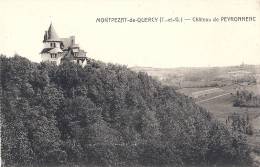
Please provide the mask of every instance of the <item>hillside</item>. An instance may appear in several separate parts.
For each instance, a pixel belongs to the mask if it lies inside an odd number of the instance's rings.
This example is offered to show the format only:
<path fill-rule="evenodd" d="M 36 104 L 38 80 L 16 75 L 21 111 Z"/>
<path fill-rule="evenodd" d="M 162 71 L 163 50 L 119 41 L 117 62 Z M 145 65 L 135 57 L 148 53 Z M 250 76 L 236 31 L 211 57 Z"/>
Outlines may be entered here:
<path fill-rule="evenodd" d="M 2 142 L 1 149 L 1 155 L 4 166 L 55 165 L 63 164 L 68 166 L 77 165 L 86 166 L 90 164 L 100 166 L 134 166 L 138 165 L 147 166 L 186 166 L 191 165 L 206 166 L 241 165 L 249 166 L 251 162 L 249 149 L 246 136 L 238 131 L 233 130 L 216 120 L 203 108 L 199 106 L 189 97 L 176 92 L 173 87 L 164 86 L 143 72 L 136 73 L 126 67 L 98 62 L 93 60 L 84 67 L 71 63 L 66 62 L 59 66 L 43 63 L 37 64 L 19 56 L 8 58 L 2 55 L 0 61 L 1 85 L 0 89 L 1 97 L 1 138 Z"/>

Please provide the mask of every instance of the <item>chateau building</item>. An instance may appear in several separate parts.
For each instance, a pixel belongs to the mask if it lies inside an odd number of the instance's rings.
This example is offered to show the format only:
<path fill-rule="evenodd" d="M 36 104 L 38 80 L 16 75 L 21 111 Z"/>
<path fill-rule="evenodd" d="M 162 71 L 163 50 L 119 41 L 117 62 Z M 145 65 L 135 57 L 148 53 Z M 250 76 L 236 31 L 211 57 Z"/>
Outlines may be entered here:
<path fill-rule="evenodd" d="M 58 65 L 64 61 L 71 61 L 79 64 L 83 66 L 86 65 L 87 61 L 86 53 L 84 50 L 80 49 L 79 45 L 75 43 L 75 36 L 72 36 L 68 38 L 59 38 L 52 24 L 50 24 L 48 31 L 45 31 L 44 38 L 43 42 L 44 46 L 43 50 L 40 52 L 41 56 L 43 62 L 50 62 L 54 63 Z"/>

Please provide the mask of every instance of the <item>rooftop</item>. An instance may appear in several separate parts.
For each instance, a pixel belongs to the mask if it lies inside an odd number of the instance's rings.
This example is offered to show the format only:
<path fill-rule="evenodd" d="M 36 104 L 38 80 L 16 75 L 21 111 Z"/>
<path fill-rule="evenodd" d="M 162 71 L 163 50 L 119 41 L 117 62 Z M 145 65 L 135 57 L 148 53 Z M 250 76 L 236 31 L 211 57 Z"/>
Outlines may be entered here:
<path fill-rule="evenodd" d="M 49 27 L 48 31 L 46 31 L 44 37 L 44 41 L 60 41 L 60 39 L 57 34 L 52 24 L 52 22 Z"/>

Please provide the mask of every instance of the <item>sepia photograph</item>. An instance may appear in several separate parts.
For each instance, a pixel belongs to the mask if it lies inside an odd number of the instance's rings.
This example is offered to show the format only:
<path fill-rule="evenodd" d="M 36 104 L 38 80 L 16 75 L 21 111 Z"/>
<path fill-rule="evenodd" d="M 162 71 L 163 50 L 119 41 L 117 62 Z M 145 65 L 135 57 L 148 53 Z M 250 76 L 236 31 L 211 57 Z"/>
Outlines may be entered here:
<path fill-rule="evenodd" d="M 1 167 L 260 167 L 260 0 L 98 0 L 0 0 L 0 135 L 0 161 Z"/>

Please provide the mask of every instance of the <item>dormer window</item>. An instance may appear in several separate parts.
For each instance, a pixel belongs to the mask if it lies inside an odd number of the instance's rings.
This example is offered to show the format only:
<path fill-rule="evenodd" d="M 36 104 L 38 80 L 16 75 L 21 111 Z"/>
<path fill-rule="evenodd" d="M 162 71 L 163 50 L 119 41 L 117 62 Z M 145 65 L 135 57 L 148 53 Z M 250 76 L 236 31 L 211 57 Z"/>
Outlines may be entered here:
<path fill-rule="evenodd" d="M 56 43 L 55 42 L 51 42 L 50 45 L 52 48 L 56 47 Z"/>

